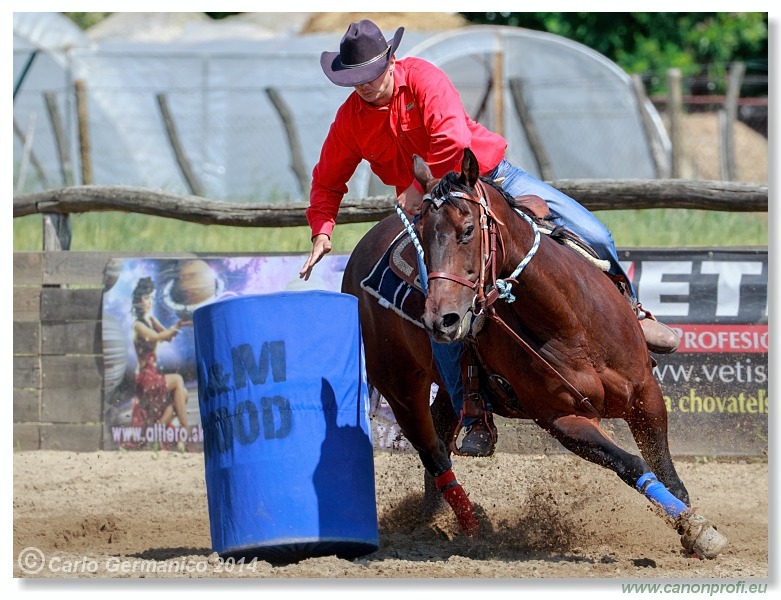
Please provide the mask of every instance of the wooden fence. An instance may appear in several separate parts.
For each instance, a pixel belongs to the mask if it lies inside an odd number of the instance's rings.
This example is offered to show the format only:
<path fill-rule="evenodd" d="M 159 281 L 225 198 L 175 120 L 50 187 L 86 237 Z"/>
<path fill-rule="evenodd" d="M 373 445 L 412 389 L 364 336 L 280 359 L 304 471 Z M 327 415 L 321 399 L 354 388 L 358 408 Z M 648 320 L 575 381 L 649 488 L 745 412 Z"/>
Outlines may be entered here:
<path fill-rule="evenodd" d="M 103 397 L 102 300 L 104 272 L 113 259 L 127 257 L 144 258 L 140 253 L 46 251 L 13 253 L 13 442 L 16 449 L 58 449 L 80 451 L 93 451 L 101 448 L 103 428 L 102 417 Z M 185 196 L 175 196 L 134 188 L 88 186 L 84 188 L 69 188 L 14 198 L 14 217 L 38 213 L 66 213 L 94 210 L 115 210 L 164 216 L 199 222 L 249 226 L 301 225 L 305 223 L 302 206 L 275 207 L 232 204 Z M 667 207 L 701 208 L 711 210 L 768 211 L 768 187 L 721 182 L 654 181 L 555 182 L 558 188 L 583 200 L 583 204 L 592 209 Z M 393 203 L 388 197 L 346 204 L 340 214 L 341 222 L 356 222 L 377 220 L 393 211 Z M 209 257 L 215 254 L 153 253 L 148 257 L 165 258 Z"/>

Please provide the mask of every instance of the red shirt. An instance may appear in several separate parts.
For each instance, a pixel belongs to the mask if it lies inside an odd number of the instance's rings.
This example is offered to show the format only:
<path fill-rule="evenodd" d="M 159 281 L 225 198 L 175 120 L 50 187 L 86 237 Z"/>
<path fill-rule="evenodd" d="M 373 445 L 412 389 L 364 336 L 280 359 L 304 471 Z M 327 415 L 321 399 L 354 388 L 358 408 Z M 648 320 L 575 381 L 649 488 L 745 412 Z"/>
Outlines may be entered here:
<path fill-rule="evenodd" d="M 397 195 L 407 189 L 413 182 L 413 153 L 425 158 L 435 178 L 460 168 L 464 148 L 471 148 L 478 160 L 482 174 L 488 173 L 498 165 L 504 155 L 507 143 L 504 138 L 471 119 L 466 112 L 456 89 L 442 70 L 423 59 L 411 57 L 396 61 L 394 69 L 394 91 L 390 104 L 378 108 L 366 102 L 353 92 L 339 108 L 323 145 L 319 161 L 314 168 L 309 207 L 306 212 L 313 236 L 323 233 L 331 235 L 342 198 L 348 192 L 347 183 L 363 158 L 367 160 L 373 172 L 387 185 L 395 186 Z"/>

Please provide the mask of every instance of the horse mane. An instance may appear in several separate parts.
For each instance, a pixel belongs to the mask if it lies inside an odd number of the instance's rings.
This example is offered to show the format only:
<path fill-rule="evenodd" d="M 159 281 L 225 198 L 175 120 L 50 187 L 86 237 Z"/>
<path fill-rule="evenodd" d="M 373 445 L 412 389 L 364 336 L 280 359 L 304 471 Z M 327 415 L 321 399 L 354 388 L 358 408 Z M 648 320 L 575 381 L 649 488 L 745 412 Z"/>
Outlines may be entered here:
<path fill-rule="evenodd" d="M 456 208 L 460 211 L 466 210 L 466 205 L 464 199 L 450 193 L 454 191 L 463 192 L 475 196 L 476 190 L 467 184 L 461 181 L 459 173 L 452 171 L 443 176 L 440 180 L 430 192 L 431 201 L 447 202 Z M 494 188 L 508 203 L 512 208 L 516 208 L 522 210 L 531 216 L 534 216 L 525 207 L 518 204 L 513 197 L 506 192 L 502 187 L 493 180 L 487 177 L 480 176 L 480 181 Z"/>
<path fill-rule="evenodd" d="M 436 201 L 449 203 L 462 213 L 467 210 L 466 201 L 456 195 L 451 195 L 453 191 L 463 192 L 472 195 L 476 193 L 475 189 L 462 181 L 459 173 L 452 171 L 444 175 L 430 192 L 431 202 Z M 554 216 L 539 217 L 528 207 L 520 203 L 512 196 L 496 181 L 488 177 L 480 176 L 480 181 L 485 185 L 489 186 L 498 192 L 511 208 L 522 211 L 531 218 L 539 225 L 544 225 L 546 229 L 551 229 L 550 238 L 562 244 L 572 235 L 565 227 L 551 225 L 546 222 L 553 220 Z M 422 212 L 428 210 L 430 206 L 425 206 Z"/>
<path fill-rule="evenodd" d="M 501 194 L 511 207 L 517 210 L 521 210 L 525 213 L 538 225 L 545 228 L 548 233 L 548 237 L 554 241 L 564 246 L 570 246 L 574 245 L 583 249 L 593 262 L 595 260 L 599 261 L 599 255 L 585 242 L 578 235 L 561 225 L 556 225 L 552 223 L 554 216 L 549 213 L 546 217 L 541 217 L 533 213 L 530 208 L 516 201 L 501 185 L 489 178 L 485 177 L 480 177 L 482 182 L 489 185 Z M 608 270 L 601 263 L 597 265 L 604 270 Z M 584 251 L 579 251 L 581 255 Z"/>
<path fill-rule="evenodd" d="M 451 171 L 444 175 L 434 187 L 429 194 L 430 197 L 426 205 L 421 212 L 421 216 L 424 212 L 429 210 L 432 203 L 438 206 L 444 202 L 453 206 L 460 212 L 466 212 L 468 209 L 466 201 L 459 197 L 451 194 L 454 191 L 460 191 L 471 194 L 475 194 L 475 190 L 469 186 L 460 182 L 458 173 Z"/>

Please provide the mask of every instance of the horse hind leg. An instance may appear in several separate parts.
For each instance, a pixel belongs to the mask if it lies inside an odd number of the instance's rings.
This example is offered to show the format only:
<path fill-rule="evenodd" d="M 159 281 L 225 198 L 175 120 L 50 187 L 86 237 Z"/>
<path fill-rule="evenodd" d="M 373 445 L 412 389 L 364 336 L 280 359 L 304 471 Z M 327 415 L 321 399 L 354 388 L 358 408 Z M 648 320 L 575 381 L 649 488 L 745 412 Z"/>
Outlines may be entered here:
<path fill-rule="evenodd" d="M 678 498 L 690 507 L 690 497 L 674 466 L 669 449 L 667 411 L 661 391 L 655 381 L 652 385 L 644 385 L 645 395 L 634 403 L 633 408 L 626 420 L 642 455 L 661 482 Z M 681 541 L 683 546 L 694 554 L 708 558 L 715 557 L 726 545 L 727 541 L 705 518 L 690 509 L 679 515 L 676 523 L 677 529 L 682 536 Z"/>
<path fill-rule="evenodd" d="M 620 448 L 605 435 L 594 421 L 585 417 L 573 415 L 556 418 L 548 427 L 548 431 L 568 449 L 577 455 L 589 461 L 612 470 L 628 485 L 637 490 L 674 520 L 674 525 L 681 536 L 681 542 L 685 549 L 701 557 L 714 558 L 726 547 L 727 541 L 707 520 L 691 511 L 688 505 L 672 494 L 663 483 L 659 481 L 643 459 Z"/>
<path fill-rule="evenodd" d="M 674 495 L 688 506 L 690 506 L 690 497 L 674 466 L 670 452 L 668 440 L 668 430 L 667 411 L 661 391 L 653 381 L 652 384 L 644 386 L 645 393 L 642 397 L 635 400 L 631 411 L 625 419 L 643 457 L 657 477 Z"/>

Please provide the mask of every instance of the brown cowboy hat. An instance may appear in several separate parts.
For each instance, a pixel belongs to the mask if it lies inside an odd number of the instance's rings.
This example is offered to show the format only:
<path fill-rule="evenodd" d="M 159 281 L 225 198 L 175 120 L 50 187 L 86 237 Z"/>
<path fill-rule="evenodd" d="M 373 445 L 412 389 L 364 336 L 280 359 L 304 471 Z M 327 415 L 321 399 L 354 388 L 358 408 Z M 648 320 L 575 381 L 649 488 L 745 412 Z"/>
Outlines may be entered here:
<path fill-rule="evenodd" d="M 339 52 L 323 52 L 320 61 L 323 71 L 330 80 L 338 86 L 351 87 L 367 83 L 376 79 L 383 73 L 400 42 L 404 31 L 403 27 L 399 27 L 391 40 L 386 40 L 378 26 L 371 21 L 365 19 L 355 23 L 351 23 L 341 41 Z"/>

